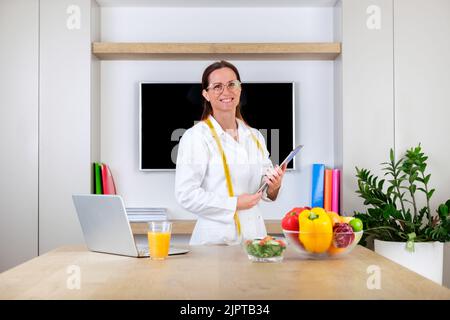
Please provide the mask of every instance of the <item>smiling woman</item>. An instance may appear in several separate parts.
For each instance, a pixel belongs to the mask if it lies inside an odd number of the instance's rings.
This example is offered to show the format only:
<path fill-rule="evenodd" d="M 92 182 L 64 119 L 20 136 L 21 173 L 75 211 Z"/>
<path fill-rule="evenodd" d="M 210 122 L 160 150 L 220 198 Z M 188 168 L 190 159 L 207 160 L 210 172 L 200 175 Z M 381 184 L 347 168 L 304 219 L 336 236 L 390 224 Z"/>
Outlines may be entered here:
<path fill-rule="evenodd" d="M 188 129 L 180 140 L 176 167 L 175 196 L 181 206 L 199 216 L 190 241 L 190 245 L 213 244 L 237 244 L 243 239 L 251 239 L 268 235 L 258 206 L 259 200 L 273 201 L 277 198 L 286 168 L 273 168 L 263 136 L 259 131 L 249 126 L 243 119 L 240 111 L 241 83 L 239 72 L 233 64 L 225 61 L 218 61 L 205 68 L 202 78 L 203 113 L 200 122 Z M 256 192 L 263 181 L 268 183 L 268 188 L 261 192 Z"/>
<path fill-rule="evenodd" d="M 204 71 L 202 79 L 202 94 L 205 99 L 204 102 L 204 110 L 202 116 L 202 120 L 206 120 L 213 112 L 213 103 L 215 107 L 216 116 L 220 117 L 228 114 L 231 119 L 229 122 L 234 122 L 233 116 L 242 120 L 242 116 L 240 110 L 241 79 L 238 71 L 236 67 L 230 63 L 225 61 L 221 61 L 210 65 Z M 227 82 L 221 82 L 225 80 Z"/>

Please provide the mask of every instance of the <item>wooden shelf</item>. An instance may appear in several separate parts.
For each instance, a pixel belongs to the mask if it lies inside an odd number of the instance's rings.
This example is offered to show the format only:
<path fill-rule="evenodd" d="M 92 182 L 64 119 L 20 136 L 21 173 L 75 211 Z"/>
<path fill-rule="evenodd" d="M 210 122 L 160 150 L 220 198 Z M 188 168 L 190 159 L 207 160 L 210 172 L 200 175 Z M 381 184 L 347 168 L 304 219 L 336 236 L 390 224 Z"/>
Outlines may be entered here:
<path fill-rule="evenodd" d="M 156 59 L 166 57 L 199 58 L 212 55 L 228 55 L 274 57 L 289 57 L 301 60 L 334 60 L 341 52 L 341 44 L 336 42 L 324 43 L 122 43 L 94 42 L 92 45 L 92 53 L 100 59 L 105 60 L 127 60 Z"/>
<path fill-rule="evenodd" d="M 172 231 L 173 234 L 192 234 L 196 221 L 194 220 L 173 220 Z M 265 223 L 268 234 L 282 234 L 281 224 L 281 220 L 266 220 Z M 131 223 L 131 227 L 134 234 L 147 234 L 147 223 Z"/>

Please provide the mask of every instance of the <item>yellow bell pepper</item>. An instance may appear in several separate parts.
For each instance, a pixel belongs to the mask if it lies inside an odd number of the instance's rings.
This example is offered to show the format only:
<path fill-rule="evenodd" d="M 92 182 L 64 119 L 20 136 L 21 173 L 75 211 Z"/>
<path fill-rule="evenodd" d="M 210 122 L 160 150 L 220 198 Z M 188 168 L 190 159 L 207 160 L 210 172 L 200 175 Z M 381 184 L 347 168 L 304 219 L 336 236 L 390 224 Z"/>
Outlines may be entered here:
<path fill-rule="evenodd" d="M 327 251 L 332 242 L 333 234 L 332 221 L 326 212 L 323 208 L 312 208 L 314 209 L 302 211 L 299 217 L 299 229 L 300 227 L 299 239 L 307 251 L 315 253 L 322 253 Z"/>

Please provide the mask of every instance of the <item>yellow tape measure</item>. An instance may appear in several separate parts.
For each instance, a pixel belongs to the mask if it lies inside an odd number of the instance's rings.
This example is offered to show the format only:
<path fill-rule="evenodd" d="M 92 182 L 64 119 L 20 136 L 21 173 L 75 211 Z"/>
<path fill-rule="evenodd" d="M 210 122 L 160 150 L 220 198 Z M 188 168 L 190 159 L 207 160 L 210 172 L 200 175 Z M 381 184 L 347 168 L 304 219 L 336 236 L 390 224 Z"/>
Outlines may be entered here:
<path fill-rule="evenodd" d="M 229 196 L 233 198 L 234 194 L 231 177 L 230 172 L 225 153 L 222 146 L 221 142 L 213 125 L 210 119 L 208 117 L 205 121 L 211 131 L 212 135 L 215 140 L 222 158 L 222 161 L 226 180 L 228 192 Z M 234 219 L 238 235 L 241 236 L 241 228 L 239 219 L 237 211 L 234 214 Z M 264 152 L 260 142 L 259 141 L 252 132 L 253 131 L 249 130 L 252 137 L 263 156 L 264 156 Z"/>

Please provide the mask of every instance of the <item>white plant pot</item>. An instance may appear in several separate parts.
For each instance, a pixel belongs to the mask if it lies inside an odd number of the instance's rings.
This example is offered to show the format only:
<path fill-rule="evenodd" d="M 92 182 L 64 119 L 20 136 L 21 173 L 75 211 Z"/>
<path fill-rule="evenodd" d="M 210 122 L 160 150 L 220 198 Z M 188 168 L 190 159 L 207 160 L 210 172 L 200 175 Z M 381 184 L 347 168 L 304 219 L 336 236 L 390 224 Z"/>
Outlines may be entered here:
<path fill-rule="evenodd" d="M 406 242 L 397 242 L 374 240 L 374 248 L 375 252 L 411 270 L 441 285 L 443 280 L 444 243 L 440 242 L 420 242 L 414 243 L 414 252 L 410 252 L 406 250 Z"/>

